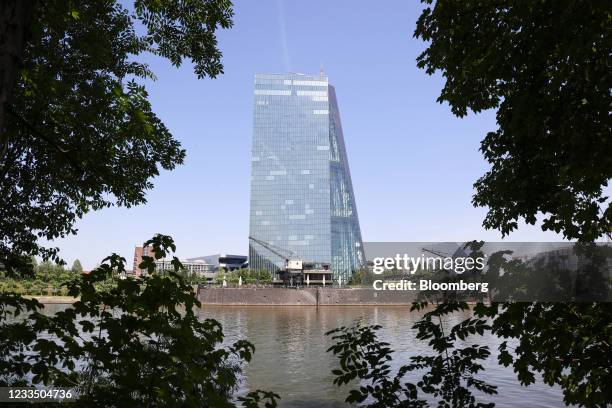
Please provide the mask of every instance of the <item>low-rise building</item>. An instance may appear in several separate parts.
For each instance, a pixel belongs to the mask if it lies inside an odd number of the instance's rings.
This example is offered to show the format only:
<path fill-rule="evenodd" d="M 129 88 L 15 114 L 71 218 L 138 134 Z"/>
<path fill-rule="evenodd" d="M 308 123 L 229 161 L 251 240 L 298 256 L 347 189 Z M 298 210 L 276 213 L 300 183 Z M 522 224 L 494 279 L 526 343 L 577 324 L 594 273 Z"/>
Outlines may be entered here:
<path fill-rule="evenodd" d="M 216 275 L 215 266 L 203 260 L 191 260 L 187 259 L 185 260 L 180 260 L 186 272 L 190 275 L 196 275 L 202 278 L 205 278 L 208 283 L 213 283 Z M 156 271 L 159 272 L 167 270 L 174 270 L 174 266 L 172 264 L 172 259 L 160 259 L 155 261 L 156 267 Z"/>
<path fill-rule="evenodd" d="M 188 273 L 193 274 L 203 274 L 207 272 L 214 272 L 214 266 L 202 260 L 197 260 L 193 261 L 187 260 L 180 260 L 184 268 Z M 172 264 L 172 259 L 160 259 L 155 261 L 156 267 L 156 271 L 174 270 L 174 266 Z"/>
<path fill-rule="evenodd" d="M 243 255 L 215 254 L 216 255 L 203 256 L 192 258 L 188 258 L 187 261 L 191 262 L 202 261 L 206 263 L 214 266 L 214 271 L 216 272 L 220 270 L 229 271 L 247 268 L 248 266 L 248 257 Z"/>
<path fill-rule="evenodd" d="M 220 271 L 231 271 L 246 268 L 248 267 L 248 257 L 243 255 L 219 254 L 203 256 L 180 260 L 183 266 L 188 274 L 195 274 L 205 278 L 210 284 L 214 281 L 217 273 Z M 134 251 L 133 268 L 131 275 L 137 277 L 146 276 L 148 270 L 139 268 L 144 256 L 149 256 L 154 257 L 153 246 L 136 246 Z M 155 271 L 158 272 L 168 270 L 174 270 L 171 259 L 159 259 L 155 261 Z"/>

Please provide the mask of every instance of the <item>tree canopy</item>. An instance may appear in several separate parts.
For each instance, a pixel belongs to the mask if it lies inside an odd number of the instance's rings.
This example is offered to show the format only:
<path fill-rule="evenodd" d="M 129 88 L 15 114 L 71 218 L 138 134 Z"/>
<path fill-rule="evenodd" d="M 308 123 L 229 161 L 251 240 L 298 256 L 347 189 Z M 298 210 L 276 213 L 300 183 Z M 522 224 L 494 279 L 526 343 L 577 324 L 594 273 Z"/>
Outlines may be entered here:
<path fill-rule="evenodd" d="M 609 110 L 612 103 L 610 67 L 610 5 L 606 2 L 570 1 L 508 2 L 436 0 L 423 0 L 427 5 L 418 20 L 414 35 L 430 43 L 416 61 L 429 75 L 441 70 L 446 82 L 437 101 L 449 103 L 454 114 L 461 117 L 469 113 L 496 108 L 498 129 L 487 134 L 481 144 L 481 151 L 492 168 L 475 183 L 474 205 L 489 207 L 483 226 L 500 230 L 505 236 L 516 228 L 520 219 L 535 225 L 538 215 L 543 214 L 542 228 L 562 233 L 567 239 L 593 240 L 612 232 L 612 206 L 604 191 L 612 176 L 612 142 Z"/>
<path fill-rule="evenodd" d="M 83 268 L 79 259 L 75 259 L 71 268 L 71 271 L 75 273 L 81 273 L 83 272 Z"/>
<path fill-rule="evenodd" d="M 416 64 L 430 74 L 440 70 L 446 81 L 437 102 L 447 102 L 456 116 L 463 117 L 470 111 L 496 110 L 498 129 L 487 134 L 481 143 L 481 151 L 492 168 L 475 183 L 474 205 L 489 208 L 483 225 L 507 235 L 517 228 L 519 219 L 534 225 L 542 215 L 542 229 L 563 233 L 565 238 L 592 241 L 604 235 L 612 235 L 612 208 L 606 189 L 612 176 L 612 144 L 609 109 L 612 102 L 609 57 L 611 52 L 610 29 L 610 7 L 608 3 L 571 0 L 560 2 L 548 0 L 537 2 L 510 1 L 502 2 L 476 1 L 422 0 L 426 5 L 418 21 L 414 36 L 429 42 Z M 605 406 L 612 401 L 610 354 L 611 303 L 602 302 L 559 304 L 516 302 L 476 306 L 474 313 L 488 322 L 492 320 L 491 331 L 498 336 L 519 341 L 519 345 L 513 351 L 504 341 L 500 347 L 499 362 L 507 366 L 512 364 L 522 385 L 535 382 L 534 372 L 542 373 L 544 383 L 562 386 L 565 403 L 583 406 Z M 439 305 L 435 309 L 442 310 L 449 305 Z"/>
<path fill-rule="evenodd" d="M 0 204 L 0 261 L 8 271 L 27 269 L 26 254 L 58 259 L 58 248 L 43 248 L 36 242 L 40 237 L 49 240 L 75 233 L 74 222 L 88 212 L 115 205 L 128 207 L 146 202 L 146 191 L 153 187 L 151 181 L 163 169 L 172 169 L 183 162 L 185 151 L 152 110 L 146 90 L 139 80 L 156 78 L 148 66 L 137 58 L 144 53 L 151 53 L 167 59 L 177 67 L 187 59 L 198 77 L 214 77 L 223 72 L 215 31 L 232 26 L 232 2 L 225 0 L 185 1 L 157 0 L 136 0 L 129 9 L 118 1 L 54 1 L 8 0 L 0 6 L 2 33 L 0 37 L 0 192 L 3 198 Z"/>

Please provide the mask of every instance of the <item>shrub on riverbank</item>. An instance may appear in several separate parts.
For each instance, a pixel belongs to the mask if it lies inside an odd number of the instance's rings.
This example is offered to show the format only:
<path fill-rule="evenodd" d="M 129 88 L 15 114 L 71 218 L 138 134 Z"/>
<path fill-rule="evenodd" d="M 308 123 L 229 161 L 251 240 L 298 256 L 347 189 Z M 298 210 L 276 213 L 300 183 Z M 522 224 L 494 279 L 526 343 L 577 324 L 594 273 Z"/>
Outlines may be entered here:
<path fill-rule="evenodd" d="M 67 296 L 69 291 L 66 285 L 80 278 L 80 274 L 75 274 L 69 271 L 63 271 L 69 273 L 60 273 L 56 275 L 53 272 L 47 275 L 38 273 L 32 277 L 12 278 L 4 277 L 0 278 L 0 292 L 13 292 L 20 295 L 41 296 Z M 110 276 L 102 281 L 96 283 L 96 287 L 101 290 L 108 289 L 116 285 L 117 278 Z"/>

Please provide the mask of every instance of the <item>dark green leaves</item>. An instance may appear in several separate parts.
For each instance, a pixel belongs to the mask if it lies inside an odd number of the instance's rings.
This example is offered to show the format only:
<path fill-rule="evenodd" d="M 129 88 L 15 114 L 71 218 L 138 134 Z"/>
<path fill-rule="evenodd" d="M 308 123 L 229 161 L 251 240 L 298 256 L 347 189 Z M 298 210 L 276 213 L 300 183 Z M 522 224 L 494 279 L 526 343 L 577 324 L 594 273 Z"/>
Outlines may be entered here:
<path fill-rule="evenodd" d="M 492 332 L 502 337 L 513 339 L 515 345 L 511 348 L 505 340 L 500 346 L 499 363 L 505 365 L 512 364 L 521 383 L 526 384 L 534 383 L 535 378 L 534 373 L 539 373 L 546 384 L 562 386 L 565 403 L 591 407 L 604 406 L 612 401 L 612 325 L 611 321 L 612 309 L 610 303 L 576 303 L 572 304 L 515 303 L 491 306 L 496 316 L 492 325 Z"/>
<path fill-rule="evenodd" d="M 152 274 L 139 281 L 128 279 L 118 280 L 115 285 L 105 289 L 98 289 L 98 283 L 124 272 L 125 259 L 113 254 L 99 267 L 67 284 L 74 296 L 81 297 L 70 306 L 51 316 L 40 315 L 38 302 L 10 294 L 1 294 L 0 307 L 0 385 L 28 384 L 78 388 L 80 395 L 79 405 L 112 407 L 139 406 L 234 407 L 232 396 L 237 387 L 243 363 L 250 361 L 255 349 L 249 341 L 241 340 L 223 347 L 224 335 L 220 323 L 211 319 L 199 320 L 194 309 L 199 306 L 193 287 L 185 283 L 178 273 L 181 263 L 175 263 L 175 270 L 165 275 Z M 241 399 L 247 407 L 276 407 L 277 394 L 256 390 Z M 146 243 L 154 247 L 156 257 L 162 257 L 174 250 L 174 243 L 170 237 L 159 235 Z M 25 319 L 15 319 L 24 310 L 29 312 Z"/>
<path fill-rule="evenodd" d="M 449 335 L 445 334 L 442 317 L 455 311 L 467 309 L 467 305 L 459 303 L 453 304 L 442 304 L 425 314 L 414 327 L 418 330 L 417 339 L 427 340 L 436 353 L 432 356 L 416 356 L 410 358 L 410 363 L 399 367 L 396 374 L 392 374 L 391 362 L 393 353 L 388 344 L 379 340 L 376 333 L 382 326 L 362 326 L 358 324 L 352 327 L 341 327 L 327 333 L 336 342 L 327 350 L 338 357 L 340 368 L 332 370 L 335 384 L 339 386 L 359 382 L 360 386 L 349 391 L 346 402 L 353 403 L 361 403 L 368 400 L 367 407 L 424 407 L 429 405 L 425 399 L 419 399 L 418 391 L 428 394 L 439 401 L 439 406 L 460 407 L 494 406 L 477 402 L 471 391 L 475 389 L 486 394 L 496 394 L 496 387 L 476 378 L 476 374 L 484 369 L 478 362 L 488 358 L 490 354 L 487 346 L 479 346 L 473 345 L 462 348 L 454 346 L 457 338 L 463 339 L 474 333 L 483 333 L 490 328 L 485 321 L 478 319 L 469 319 L 452 328 Z M 408 373 L 426 370 L 421 380 L 416 383 L 404 382 L 404 378 Z M 424 304 L 414 304 L 413 309 L 420 310 Z"/>
<path fill-rule="evenodd" d="M 128 207 L 146 202 L 146 192 L 153 187 L 151 181 L 162 169 L 170 170 L 184 161 L 185 151 L 153 111 L 141 80 L 155 78 L 148 66 L 138 59 L 143 52 L 152 52 L 179 66 L 184 58 L 191 59 L 198 77 L 222 74 L 221 53 L 217 48 L 216 29 L 231 27 L 232 3 L 225 0 L 189 1 L 135 1 L 133 14 L 119 1 L 72 2 L 61 0 L 34 2 L 31 20 L 26 22 L 30 32 L 20 61 L 2 59 L 19 66 L 12 93 L 6 104 L 6 128 L 0 123 L 0 189 L 3 199 L 0 205 L 0 261 L 9 272 L 28 272 L 26 260 L 30 255 L 58 259 L 58 248 L 43 248 L 36 242 L 40 238 L 51 240 L 75 233 L 74 222 L 88 212 L 116 205 Z M 140 18 L 147 32 L 139 36 L 134 27 Z"/>
<path fill-rule="evenodd" d="M 612 207 L 604 190 L 612 176 L 612 144 L 609 109 L 612 102 L 610 68 L 610 6 L 605 2 L 566 1 L 510 2 L 466 1 L 427 0 L 428 6 L 419 18 L 414 36 L 429 42 L 428 47 L 417 59 L 417 65 L 430 74 L 441 70 L 446 82 L 437 101 L 449 103 L 454 114 L 461 117 L 472 111 L 496 109 L 498 129 L 487 134 L 481 144 L 481 151 L 492 168 L 475 183 L 474 205 L 489 208 L 483 226 L 501 231 L 504 236 L 516 229 L 520 218 L 532 225 L 542 213 L 542 229 L 561 233 L 568 239 L 593 240 L 612 232 Z"/>
<path fill-rule="evenodd" d="M 233 14 L 232 2 L 228 0 L 135 0 L 135 8 L 137 17 L 143 22 L 147 29 L 147 34 L 144 38 L 153 53 L 169 59 L 176 66 L 180 66 L 184 57 L 189 57 L 194 65 L 194 70 L 199 79 L 205 76 L 215 77 L 224 72 L 220 61 L 221 53 L 218 49 L 215 33 L 217 26 L 226 29 L 231 27 Z"/>
<path fill-rule="evenodd" d="M 277 407 L 277 400 L 281 398 L 278 394 L 271 392 L 258 390 L 250 392 L 244 397 L 238 397 L 238 399 L 242 404 L 243 408 L 257 408 L 262 407 L 269 408 L 273 408 Z"/>

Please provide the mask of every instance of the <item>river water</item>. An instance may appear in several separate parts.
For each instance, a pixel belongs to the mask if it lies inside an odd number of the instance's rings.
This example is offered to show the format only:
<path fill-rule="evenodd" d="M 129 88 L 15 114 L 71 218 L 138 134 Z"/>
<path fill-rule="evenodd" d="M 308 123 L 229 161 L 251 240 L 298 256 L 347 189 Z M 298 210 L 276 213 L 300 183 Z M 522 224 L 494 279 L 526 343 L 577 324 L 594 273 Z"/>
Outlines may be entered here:
<path fill-rule="evenodd" d="M 379 337 L 390 344 L 395 351 L 391 365 L 396 369 L 412 356 L 432 352 L 426 343 L 415 339 L 416 331 L 411 328 L 423 312 L 410 312 L 409 306 L 330 306 L 326 307 L 298 306 L 216 306 L 204 305 L 198 312 L 201 318 L 214 318 L 222 324 L 227 344 L 242 339 L 249 340 L 256 348 L 252 361 L 246 367 L 239 394 L 258 389 L 273 391 L 281 396 L 280 406 L 284 408 L 325 408 L 348 407 L 344 402 L 350 387 L 340 388 L 334 385 L 331 370 L 338 367 L 337 359 L 326 351 L 332 342 L 325 332 L 341 326 L 349 326 L 360 320 L 363 324 L 380 324 Z M 496 407 L 506 408 L 515 407 L 565 407 L 560 389 L 547 386 L 540 381 L 526 388 L 519 384 L 511 367 L 506 368 L 497 364 L 496 354 L 500 339 L 493 336 L 477 337 L 477 342 L 488 344 L 493 354 L 483 365 L 487 370 L 479 377 L 498 387 L 498 394 L 493 396 L 486 395 L 479 399 L 480 402 L 495 402 Z M 448 316 L 445 327 L 450 327 L 469 316 L 469 311 Z M 46 304 L 44 312 L 50 314 L 63 309 L 67 306 Z M 415 383 L 421 378 L 416 374 L 406 379 Z"/>
<path fill-rule="evenodd" d="M 260 389 L 273 391 L 281 395 L 281 407 L 313 408 L 318 407 L 344 407 L 349 388 L 340 389 L 332 384 L 333 378 L 331 370 L 337 367 L 337 359 L 325 351 L 331 344 L 331 339 L 324 334 L 335 327 L 351 325 L 358 320 L 365 324 L 379 324 L 383 326 L 379 334 L 381 339 L 391 344 L 391 348 L 395 350 L 391 366 L 396 368 L 408 361 L 409 356 L 428 353 L 431 349 L 423 342 L 415 339 L 416 332 L 411 328 L 423 313 L 409 311 L 409 307 L 391 306 L 332 306 L 328 307 L 292 306 L 283 307 L 275 306 L 205 306 L 200 311 L 200 317 L 217 319 L 223 326 L 228 341 L 247 339 L 255 345 L 256 350 L 252 361 L 246 368 L 242 391 Z M 500 340 L 493 336 L 479 338 L 479 343 L 488 343 L 493 356 L 483 364 L 487 371 L 479 377 L 498 387 L 498 396 L 483 396 L 480 402 L 495 402 L 497 407 L 563 407 L 561 391 L 557 388 L 550 387 L 539 381 L 526 388 L 519 384 L 511 367 L 506 368 L 497 364 L 496 353 Z M 445 324 L 449 327 L 468 317 L 468 312 L 451 316 Z M 420 376 L 414 376 L 409 379 L 416 382 Z"/>

